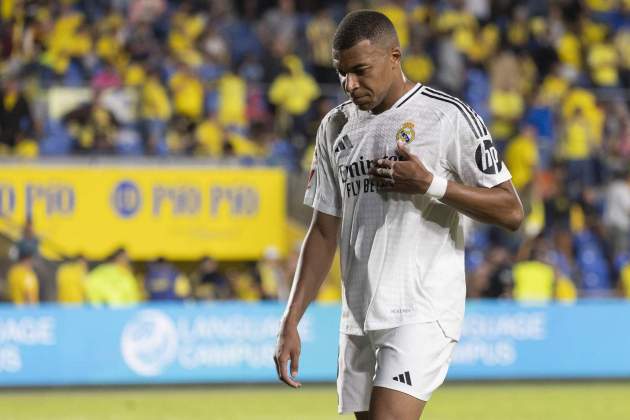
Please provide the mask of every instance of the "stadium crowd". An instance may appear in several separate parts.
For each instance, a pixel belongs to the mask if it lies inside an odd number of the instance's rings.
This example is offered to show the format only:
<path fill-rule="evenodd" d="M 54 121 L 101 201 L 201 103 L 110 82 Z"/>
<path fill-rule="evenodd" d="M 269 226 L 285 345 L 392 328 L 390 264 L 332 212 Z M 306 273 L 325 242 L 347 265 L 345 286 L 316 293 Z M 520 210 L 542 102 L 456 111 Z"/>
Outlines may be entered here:
<path fill-rule="evenodd" d="M 574 300 L 577 296 L 630 295 L 630 2 L 626 0 L 491 1 L 487 0 L 309 1 L 258 1 L 74 0 L 57 1 L 1 0 L 0 7 L 0 154 L 25 158 L 57 154 L 190 156 L 265 162 L 294 172 L 307 171 L 312 157 L 314 133 L 323 114 L 343 99 L 331 61 L 330 43 L 337 23 L 347 11 L 370 6 L 385 13 L 395 24 L 404 53 L 403 67 L 408 78 L 440 88 L 465 100 L 484 118 L 510 171 L 529 215 L 517 235 L 475 224 L 469 233 L 467 265 L 469 297 L 503 297 Z M 264 294 L 264 279 L 251 298 L 276 296 L 278 292 Z M 216 296 L 245 297 L 235 292 L 237 281 L 230 281 L 232 292 Z M 208 259 L 200 267 L 216 264 Z M 83 100 L 69 101 L 71 95 Z"/>
<path fill-rule="evenodd" d="M 120 247 L 103 261 L 90 262 L 82 255 L 66 259 L 55 267 L 54 284 L 44 284 L 40 274 L 45 270 L 41 265 L 37 241 L 23 239 L 15 246 L 16 260 L 6 273 L 6 289 L 3 294 L 7 301 L 19 305 L 33 305 L 47 300 L 69 305 L 121 306 L 137 304 L 144 301 L 197 301 L 240 300 L 249 301 L 287 299 L 292 278 L 297 262 L 297 251 L 284 260 L 275 248 L 268 248 L 259 262 L 240 262 L 229 264 L 221 264 L 208 256 L 189 266 L 188 270 L 163 258 L 143 264 L 131 261 L 126 250 Z M 338 293 L 319 296 L 322 301 L 336 301 L 340 298 Z"/>

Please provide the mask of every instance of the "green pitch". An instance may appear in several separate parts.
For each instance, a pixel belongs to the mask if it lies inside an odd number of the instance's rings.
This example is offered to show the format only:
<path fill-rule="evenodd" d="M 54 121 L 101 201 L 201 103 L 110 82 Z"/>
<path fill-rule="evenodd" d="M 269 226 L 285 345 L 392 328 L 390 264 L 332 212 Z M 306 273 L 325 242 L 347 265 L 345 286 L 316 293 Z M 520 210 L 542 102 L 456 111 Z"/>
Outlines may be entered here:
<path fill-rule="evenodd" d="M 5 420 L 222 420 L 316 420 L 352 419 L 352 416 L 341 417 L 336 414 L 336 394 L 333 386 L 307 385 L 301 389 L 293 390 L 279 386 L 217 388 L 217 387 L 99 390 L 9 391 L 0 391 L 0 419 Z M 453 384 L 445 386 L 435 393 L 423 416 L 424 420 L 529 420 L 533 419 L 556 420 L 617 420 L 630 419 L 630 383 L 483 384 Z"/>

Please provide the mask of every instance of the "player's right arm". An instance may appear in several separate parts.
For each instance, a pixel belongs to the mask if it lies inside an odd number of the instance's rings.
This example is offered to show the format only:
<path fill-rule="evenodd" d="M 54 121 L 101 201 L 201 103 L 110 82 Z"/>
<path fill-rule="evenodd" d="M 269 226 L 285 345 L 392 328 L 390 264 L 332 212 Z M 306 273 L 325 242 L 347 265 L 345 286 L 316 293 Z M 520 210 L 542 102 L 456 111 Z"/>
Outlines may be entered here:
<path fill-rule="evenodd" d="M 337 137 L 347 119 L 340 107 L 334 109 L 323 118 L 317 133 L 315 152 L 306 190 L 304 203 L 314 209 L 312 221 L 302 247 L 285 313 L 282 320 L 274 359 L 279 379 L 294 388 L 302 385 L 294 379 L 297 374 L 301 347 L 297 326 L 308 306 L 315 298 L 331 266 L 335 253 L 342 212 L 342 200 L 333 158 L 332 141 Z M 290 376 L 286 365 L 290 362 Z"/>
<path fill-rule="evenodd" d="M 279 379 L 291 386 L 296 388 L 302 385 L 294 379 L 298 371 L 301 344 L 297 326 L 308 306 L 315 299 L 324 280 L 330 269 L 336 249 L 340 218 L 319 211 L 314 209 L 311 225 L 303 244 L 286 310 L 281 323 L 274 359 Z M 287 365 L 290 360 L 290 376 L 288 372 Z"/>

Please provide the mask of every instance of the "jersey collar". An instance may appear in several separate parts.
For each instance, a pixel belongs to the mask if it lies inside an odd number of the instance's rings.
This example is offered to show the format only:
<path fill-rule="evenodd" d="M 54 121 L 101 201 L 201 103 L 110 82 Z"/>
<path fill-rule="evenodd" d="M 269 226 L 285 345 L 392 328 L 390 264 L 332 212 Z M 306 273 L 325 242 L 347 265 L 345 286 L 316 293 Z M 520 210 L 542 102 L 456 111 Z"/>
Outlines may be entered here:
<path fill-rule="evenodd" d="M 416 83 L 416 84 L 396 101 L 391 107 L 384 111 L 379 114 L 374 114 L 370 111 L 365 111 L 369 116 L 375 117 L 383 115 L 394 109 L 401 107 L 408 100 L 420 90 L 424 86 L 420 83 Z"/>
<path fill-rule="evenodd" d="M 416 83 L 416 85 L 409 90 L 394 103 L 390 109 L 392 109 L 399 108 L 421 89 L 423 85 L 420 83 Z"/>

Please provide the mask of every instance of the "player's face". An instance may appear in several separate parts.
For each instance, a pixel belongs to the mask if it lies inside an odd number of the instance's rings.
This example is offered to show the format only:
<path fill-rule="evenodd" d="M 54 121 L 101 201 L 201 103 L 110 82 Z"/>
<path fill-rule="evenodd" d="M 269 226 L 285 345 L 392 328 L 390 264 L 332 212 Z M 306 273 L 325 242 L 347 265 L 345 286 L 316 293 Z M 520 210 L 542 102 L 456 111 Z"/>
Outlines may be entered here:
<path fill-rule="evenodd" d="M 344 50 L 333 50 L 333 63 L 338 73 L 342 87 L 356 105 L 362 110 L 373 110 L 378 107 L 387 95 L 392 83 L 395 66 L 395 58 L 385 48 L 373 44 L 368 40 L 363 40 L 352 47 Z"/>

